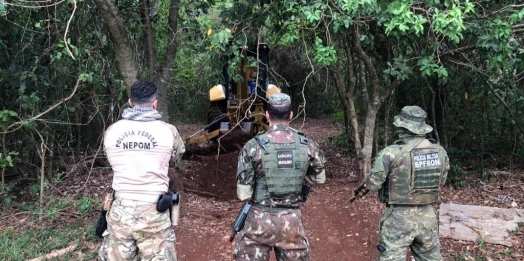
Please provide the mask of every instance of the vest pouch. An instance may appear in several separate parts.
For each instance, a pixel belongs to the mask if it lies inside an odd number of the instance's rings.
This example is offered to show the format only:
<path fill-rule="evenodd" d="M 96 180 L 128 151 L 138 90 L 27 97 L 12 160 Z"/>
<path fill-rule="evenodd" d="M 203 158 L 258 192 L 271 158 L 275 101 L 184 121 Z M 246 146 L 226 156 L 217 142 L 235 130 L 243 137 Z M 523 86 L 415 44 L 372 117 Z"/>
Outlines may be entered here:
<path fill-rule="evenodd" d="M 393 168 L 388 176 L 388 204 L 407 205 L 427 205 L 438 201 L 440 178 L 443 172 L 442 167 L 444 155 L 443 150 L 439 145 L 432 144 L 428 145 L 418 146 L 415 148 L 403 149 L 403 153 L 399 156 L 398 165 L 394 164 Z"/>
<path fill-rule="evenodd" d="M 172 197 L 171 193 L 165 193 L 161 194 L 157 202 L 156 209 L 158 212 L 162 213 L 168 210 L 172 205 Z"/>
<path fill-rule="evenodd" d="M 443 157 L 438 149 L 429 147 L 431 148 L 416 149 L 411 152 L 411 160 L 412 166 L 410 188 L 412 193 L 418 193 L 424 194 L 439 191 L 440 179 L 442 171 L 442 157 Z"/>
<path fill-rule="evenodd" d="M 255 199 L 259 200 L 269 194 L 269 199 L 279 201 L 285 199 L 289 199 L 295 202 L 301 195 L 304 178 L 308 168 L 308 150 L 307 141 L 304 137 L 301 142 L 301 136 L 295 133 L 294 135 L 295 141 L 288 143 L 283 143 L 277 142 L 272 139 L 268 139 L 269 143 L 265 144 L 267 150 L 274 153 L 262 154 L 262 168 L 266 177 L 256 180 L 257 186 L 255 192 Z M 260 138 L 266 138 L 264 133 Z"/>

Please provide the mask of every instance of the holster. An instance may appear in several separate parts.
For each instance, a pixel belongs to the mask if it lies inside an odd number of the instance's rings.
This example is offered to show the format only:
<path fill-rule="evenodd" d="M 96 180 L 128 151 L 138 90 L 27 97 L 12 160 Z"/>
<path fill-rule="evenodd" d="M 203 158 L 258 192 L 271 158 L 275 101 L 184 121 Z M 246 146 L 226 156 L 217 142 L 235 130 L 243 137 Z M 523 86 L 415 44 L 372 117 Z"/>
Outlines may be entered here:
<path fill-rule="evenodd" d="M 97 225 L 95 229 L 95 235 L 102 239 L 103 235 L 103 234 L 107 228 L 107 224 L 106 215 L 107 211 L 109 211 L 111 207 L 111 205 L 114 199 L 114 191 L 111 187 L 106 194 L 103 202 L 101 207 L 99 219 L 97 223 Z"/>
<path fill-rule="evenodd" d="M 161 194 L 157 202 L 156 206 L 156 210 L 161 213 L 165 212 L 166 211 L 171 208 L 172 204 L 172 198 L 171 200 L 172 194 L 170 193 L 165 193 Z"/>

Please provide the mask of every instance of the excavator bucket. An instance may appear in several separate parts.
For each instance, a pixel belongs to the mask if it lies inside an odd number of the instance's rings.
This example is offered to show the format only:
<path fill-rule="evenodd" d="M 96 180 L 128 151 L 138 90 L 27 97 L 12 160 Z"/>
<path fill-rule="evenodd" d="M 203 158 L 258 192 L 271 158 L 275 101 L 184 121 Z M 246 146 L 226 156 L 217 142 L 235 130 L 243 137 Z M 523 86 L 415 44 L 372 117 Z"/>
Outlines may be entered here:
<path fill-rule="evenodd" d="M 195 133 L 186 138 L 186 144 L 189 145 L 198 144 L 209 140 L 225 142 L 234 142 L 240 144 L 242 144 L 253 138 L 254 132 L 253 123 L 248 121 L 240 123 L 233 125 L 228 122 L 221 122 L 222 120 L 227 119 L 227 115 L 223 113 L 223 115 L 207 125 Z M 218 122 L 221 126 L 217 129 L 209 132 L 204 132 L 209 130 L 213 125 L 217 124 Z"/>
<path fill-rule="evenodd" d="M 252 122 L 245 121 L 247 122 L 241 122 L 235 126 L 230 126 L 229 122 L 222 122 L 220 128 L 220 137 L 218 140 L 221 144 L 226 143 L 235 143 L 240 145 L 245 143 L 250 140 L 253 136 L 253 126 Z"/>

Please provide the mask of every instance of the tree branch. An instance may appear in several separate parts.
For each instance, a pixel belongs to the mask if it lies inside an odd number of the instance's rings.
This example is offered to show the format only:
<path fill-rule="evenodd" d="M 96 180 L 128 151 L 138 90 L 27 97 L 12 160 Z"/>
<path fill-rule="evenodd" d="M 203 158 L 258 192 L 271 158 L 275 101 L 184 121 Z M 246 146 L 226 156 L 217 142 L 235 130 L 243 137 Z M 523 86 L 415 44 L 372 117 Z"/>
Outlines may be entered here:
<path fill-rule="evenodd" d="M 358 57 L 361 59 L 365 66 L 365 67 L 369 74 L 371 81 L 372 94 L 373 100 L 369 105 L 376 106 L 380 106 L 379 102 L 376 98 L 378 94 L 378 90 L 380 85 L 380 82 L 376 70 L 371 62 L 371 60 L 362 48 L 360 43 L 360 39 L 359 28 L 356 22 L 354 27 L 353 44 L 353 48 Z"/>
<path fill-rule="evenodd" d="M 29 119 L 23 120 L 18 121 L 8 126 L 8 127 L 5 132 L 0 132 L 0 134 L 3 134 L 12 132 L 24 125 L 24 123 L 30 122 L 38 119 L 60 105 L 69 100 L 73 97 L 77 90 L 80 83 L 80 77 L 78 77 L 74 88 L 70 95 L 67 97 L 62 99 L 58 102 L 53 105 L 43 112 Z M 8 130 L 12 128 L 16 126 L 19 125 L 16 129 L 9 131 L 11 130 Z"/>

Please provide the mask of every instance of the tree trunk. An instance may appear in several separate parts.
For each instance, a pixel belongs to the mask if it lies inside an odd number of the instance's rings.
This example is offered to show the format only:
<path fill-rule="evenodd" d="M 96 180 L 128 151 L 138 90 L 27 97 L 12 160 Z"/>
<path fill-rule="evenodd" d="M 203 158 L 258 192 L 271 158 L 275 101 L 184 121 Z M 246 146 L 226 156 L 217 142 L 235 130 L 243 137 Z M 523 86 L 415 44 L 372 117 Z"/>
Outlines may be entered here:
<path fill-rule="evenodd" d="M 368 109 L 366 114 L 364 134 L 364 139 L 362 148 L 359 153 L 359 157 L 358 164 L 360 169 L 359 178 L 360 182 L 364 182 L 367 174 L 371 171 L 371 163 L 372 156 L 374 135 L 376 118 L 379 107 L 372 106 L 368 106 Z"/>
<path fill-rule="evenodd" d="M 396 79 L 381 89 L 381 85 L 378 74 L 371 59 L 363 49 L 360 43 L 360 37 L 358 25 L 354 25 L 353 46 L 354 52 L 360 60 L 360 71 L 361 85 L 365 102 L 366 102 L 366 114 L 364 134 L 362 148 L 357 151 L 358 164 L 360 171 L 358 177 L 359 181 L 363 183 L 371 168 L 373 142 L 376 118 L 378 111 L 387 98 L 391 93 L 401 82 L 400 80 Z M 370 91 L 367 90 L 368 86 L 367 76 L 370 79 L 369 84 Z"/>
<path fill-rule="evenodd" d="M 144 10 L 142 13 L 142 21 L 144 25 L 146 40 L 145 40 L 148 65 L 147 68 L 148 76 L 157 86 L 159 94 L 158 101 L 158 110 L 163 116 L 164 121 L 169 122 L 168 97 L 169 82 L 174 64 L 178 47 L 176 34 L 178 29 L 178 17 L 180 0 L 171 0 L 168 20 L 166 54 L 162 63 L 158 62 L 156 55 L 157 45 L 153 36 L 153 26 L 150 19 L 151 1 L 145 1 L 140 5 Z M 138 79 L 139 75 L 138 64 L 135 58 L 135 53 L 126 29 L 121 17 L 119 10 L 116 6 L 114 1 L 106 0 L 94 0 L 107 27 L 111 36 L 115 48 L 115 59 L 118 65 L 118 69 L 124 83 L 128 88 Z"/>
<path fill-rule="evenodd" d="M 119 10 L 115 4 L 115 1 L 111 0 L 94 0 L 95 4 L 98 8 L 101 16 L 108 29 L 114 45 L 115 57 L 120 75 L 125 85 L 129 87 L 138 79 L 138 70 L 130 40 L 120 14 Z"/>
<path fill-rule="evenodd" d="M 167 36 L 166 55 L 162 64 L 158 64 L 157 72 L 159 72 L 159 76 L 154 81 L 158 88 L 160 95 L 158 99 L 158 110 L 162 115 L 162 119 L 167 122 L 170 122 L 169 112 L 168 108 L 168 104 L 169 79 L 172 73 L 176 58 L 178 47 L 178 43 L 176 35 L 178 26 L 178 16 L 180 4 L 180 0 L 171 0 L 168 22 Z"/>

